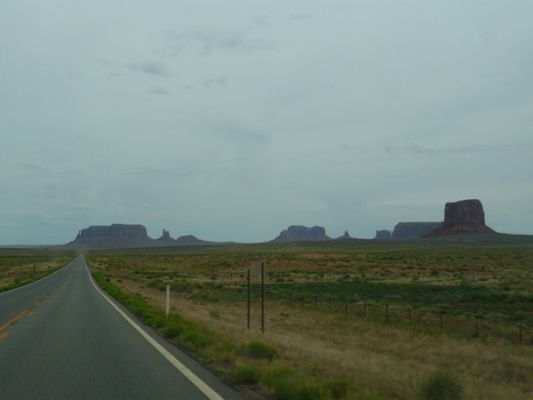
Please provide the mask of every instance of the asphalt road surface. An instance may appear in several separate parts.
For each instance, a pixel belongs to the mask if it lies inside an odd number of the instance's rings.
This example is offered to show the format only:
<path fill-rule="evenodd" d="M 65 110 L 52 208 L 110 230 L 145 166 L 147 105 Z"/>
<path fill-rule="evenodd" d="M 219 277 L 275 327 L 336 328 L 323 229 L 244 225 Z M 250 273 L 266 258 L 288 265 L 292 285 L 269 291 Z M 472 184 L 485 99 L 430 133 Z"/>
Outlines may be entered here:
<path fill-rule="evenodd" d="M 98 291 L 89 275 L 84 259 L 81 255 L 65 268 L 35 283 L 8 292 L 0 293 L 0 399 L 52 399 L 56 400 L 111 399 L 192 399 L 228 400 L 239 399 L 239 395 L 220 381 L 197 363 L 137 322 L 130 323 L 116 308 L 131 318 L 123 308 L 108 300 Z M 136 329 L 135 324 L 142 327 Z"/>

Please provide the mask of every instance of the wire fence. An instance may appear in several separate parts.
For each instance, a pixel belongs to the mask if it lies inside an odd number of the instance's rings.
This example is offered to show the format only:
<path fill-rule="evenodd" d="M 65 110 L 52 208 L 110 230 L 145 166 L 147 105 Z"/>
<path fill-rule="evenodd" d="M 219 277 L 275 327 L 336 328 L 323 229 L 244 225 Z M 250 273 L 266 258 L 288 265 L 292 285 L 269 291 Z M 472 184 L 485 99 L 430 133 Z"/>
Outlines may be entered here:
<path fill-rule="evenodd" d="M 489 317 L 480 313 L 471 316 L 461 315 L 454 311 L 446 308 L 439 310 L 430 310 L 412 306 L 383 303 L 360 302 L 349 300 L 344 301 L 325 299 L 316 296 L 309 299 L 305 298 L 294 300 L 284 299 L 278 302 L 292 307 L 315 310 L 330 313 L 344 314 L 346 318 L 359 319 L 381 324 L 385 324 L 407 328 L 422 332 L 447 334 L 451 336 L 474 339 L 500 338 L 513 343 L 533 345 L 533 328 L 525 323 L 511 323 L 504 321 L 495 321 Z M 271 301 L 276 301 L 275 299 L 266 297 Z"/>

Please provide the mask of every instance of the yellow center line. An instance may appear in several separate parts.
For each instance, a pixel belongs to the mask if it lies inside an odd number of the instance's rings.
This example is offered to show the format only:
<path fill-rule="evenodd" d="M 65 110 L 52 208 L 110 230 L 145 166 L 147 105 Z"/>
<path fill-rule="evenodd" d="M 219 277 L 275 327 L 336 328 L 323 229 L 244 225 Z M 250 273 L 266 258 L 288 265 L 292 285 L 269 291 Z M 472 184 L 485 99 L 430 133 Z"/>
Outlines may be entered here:
<path fill-rule="evenodd" d="M 29 311 L 27 310 L 25 310 L 23 311 L 14 317 L 12 319 L 1 325 L 0 326 L 0 331 L 12 325 L 29 313 Z"/>
<path fill-rule="evenodd" d="M 2 342 L 9 333 L 7 330 L 6 332 L 0 333 L 0 342 Z"/>

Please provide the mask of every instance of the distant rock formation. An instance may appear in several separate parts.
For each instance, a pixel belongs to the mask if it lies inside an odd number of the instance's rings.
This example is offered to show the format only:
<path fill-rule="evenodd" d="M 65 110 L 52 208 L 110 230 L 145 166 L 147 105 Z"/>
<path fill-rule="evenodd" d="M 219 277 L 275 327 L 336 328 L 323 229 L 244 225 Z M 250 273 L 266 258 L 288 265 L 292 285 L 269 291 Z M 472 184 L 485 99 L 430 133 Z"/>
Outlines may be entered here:
<path fill-rule="evenodd" d="M 345 231 L 343 235 L 339 237 L 338 237 L 334 240 L 349 240 L 353 238 L 350 236 L 348 231 Z"/>
<path fill-rule="evenodd" d="M 386 240 L 391 239 L 392 235 L 391 231 L 387 230 L 377 230 L 376 233 L 375 240 Z"/>
<path fill-rule="evenodd" d="M 187 235 L 179 237 L 175 241 L 176 245 L 187 246 L 193 246 L 204 245 L 215 244 L 212 242 L 204 241 L 192 235 Z"/>
<path fill-rule="evenodd" d="M 162 243 L 169 243 L 174 242 L 174 239 L 170 236 L 170 232 L 164 229 L 163 228 L 161 237 L 160 237 L 155 241 Z"/>
<path fill-rule="evenodd" d="M 307 241 L 327 241 L 332 239 L 327 236 L 324 228 L 319 226 L 315 226 L 310 228 L 303 226 L 293 226 L 288 226 L 288 229 L 281 232 L 278 237 L 273 240 L 273 242 L 284 242 Z"/>
<path fill-rule="evenodd" d="M 392 239 L 414 239 L 421 238 L 427 235 L 434 230 L 442 225 L 442 222 L 399 222 L 395 227 L 392 234 Z"/>
<path fill-rule="evenodd" d="M 152 242 L 152 239 L 148 237 L 146 228 L 142 225 L 113 224 L 109 226 L 91 226 L 80 231 L 74 241 L 68 244 L 74 247 L 92 248 L 129 247 L 136 247 L 145 245 Z"/>
<path fill-rule="evenodd" d="M 142 225 L 113 224 L 108 226 L 91 226 L 80 231 L 74 240 L 65 246 L 71 248 L 125 248 L 148 247 L 167 247 L 223 244 L 201 240 L 192 235 L 182 236 L 175 240 L 170 236 L 170 232 L 166 230 L 162 230 L 162 235 L 157 239 L 153 239 L 148 236 L 146 228 Z"/>
<path fill-rule="evenodd" d="M 491 234 L 497 232 L 485 225 L 485 217 L 483 207 L 481 201 L 476 199 L 471 199 L 454 202 L 445 203 L 445 220 L 442 226 L 430 232 L 427 236 L 469 235 L 472 234 Z"/>

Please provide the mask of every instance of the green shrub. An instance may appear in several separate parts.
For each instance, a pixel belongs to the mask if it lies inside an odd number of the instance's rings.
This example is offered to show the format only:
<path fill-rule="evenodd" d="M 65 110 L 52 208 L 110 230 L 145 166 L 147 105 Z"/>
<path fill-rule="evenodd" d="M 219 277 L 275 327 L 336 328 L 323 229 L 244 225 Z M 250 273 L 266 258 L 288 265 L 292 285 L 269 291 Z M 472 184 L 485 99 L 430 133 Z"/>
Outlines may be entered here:
<path fill-rule="evenodd" d="M 261 373 L 257 368 L 249 366 L 246 366 L 238 368 L 230 373 L 230 377 L 235 383 L 244 384 L 256 384 L 260 381 L 261 377 Z"/>
<path fill-rule="evenodd" d="M 186 333 L 185 333 L 183 337 L 183 342 L 197 349 L 201 349 L 206 347 L 209 343 L 210 342 L 206 335 L 196 331 L 191 331 Z"/>
<path fill-rule="evenodd" d="M 276 368 L 263 376 L 263 383 L 269 388 L 273 388 L 275 382 L 286 379 L 290 377 L 294 374 L 293 370 L 289 368 Z"/>
<path fill-rule="evenodd" d="M 166 337 L 171 339 L 179 336 L 183 333 L 183 329 L 181 326 L 177 325 L 168 325 L 164 330 L 164 334 Z"/>
<path fill-rule="evenodd" d="M 463 387 L 459 380 L 452 374 L 448 371 L 442 370 L 437 370 L 432 372 L 424 383 L 421 388 L 422 396 L 424 400 L 461 400 L 463 397 Z"/>
<path fill-rule="evenodd" d="M 328 390 L 325 390 L 319 386 L 306 383 L 301 381 L 299 377 L 295 374 L 293 370 L 286 368 L 278 368 L 263 376 L 263 382 L 272 392 L 276 400 L 328 400 L 332 398 Z"/>
<path fill-rule="evenodd" d="M 346 397 L 348 390 L 348 385 L 346 382 L 342 381 L 333 381 L 326 383 L 325 387 L 326 391 L 330 394 L 333 399 L 342 399 Z"/>
<path fill-rule="evenodd" d="M 247 357 L 257 359 L 267 359 L 272 361 L 277 354 L 276 349 L 263 343 L 257 341 L 253 341 L 248 343 L 245 347 L 245 353 Z"/>
<path fill-rule="evenodd" d="M 321 388 L 315 385 L 307 385 L 296 385 L 295 390 L 295 399 L 300 400 L 322 400 L 329 399 L 329 396 L 321 390 Z"/>
<path fill-rule="evenodd" d="M 275 399 L 280 400 L 327 400 L 331 398 L 328 394 L 323 391 L 319 386 L 289 381 L 281 380 L 274 383 L 273 392 Z"/>

